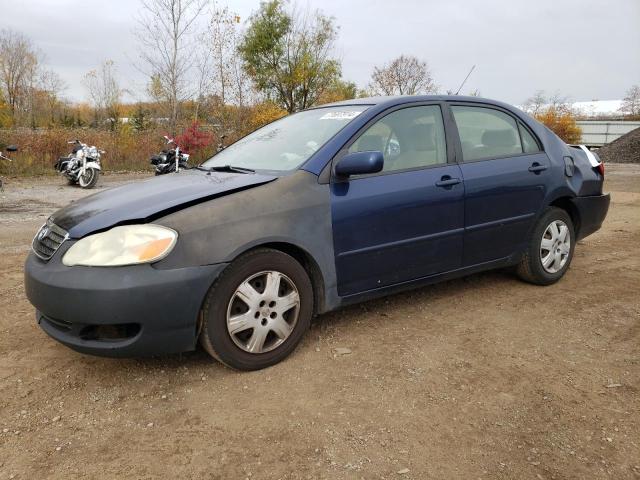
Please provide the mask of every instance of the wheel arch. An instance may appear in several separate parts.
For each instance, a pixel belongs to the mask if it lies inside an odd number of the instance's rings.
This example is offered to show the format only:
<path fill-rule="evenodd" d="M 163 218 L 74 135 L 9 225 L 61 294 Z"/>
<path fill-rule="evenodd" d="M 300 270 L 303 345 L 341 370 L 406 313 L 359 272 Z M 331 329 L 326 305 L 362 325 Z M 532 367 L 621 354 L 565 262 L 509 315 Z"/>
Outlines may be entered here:
<path fill-rule="evenodd" d="M 313 308 L 314 315 L 325 311 L 325 279 L 321 269 L 318 263 L 315 259 L 308 251 L 296 244 L 284 241 L 268 241 L 263 243 L 255 244 L 235 254 L 234 259 L 256 249 L 267 248 L 279 251 L 289 255 L 301 264 L 309 276 L 312 285 L 314 297 Z"/>
<path fill-rule="evenodd" d="M 563 210 L 568 214 L 572 221 L 576 238 L 579 238 L 579 234 L 581 225 L 580 212 L 572 201 L 574 197 L 565 195 L 566 196 L 561 196 L 555 199 L 549 203 L 549 206 L 559 208 Z"/>

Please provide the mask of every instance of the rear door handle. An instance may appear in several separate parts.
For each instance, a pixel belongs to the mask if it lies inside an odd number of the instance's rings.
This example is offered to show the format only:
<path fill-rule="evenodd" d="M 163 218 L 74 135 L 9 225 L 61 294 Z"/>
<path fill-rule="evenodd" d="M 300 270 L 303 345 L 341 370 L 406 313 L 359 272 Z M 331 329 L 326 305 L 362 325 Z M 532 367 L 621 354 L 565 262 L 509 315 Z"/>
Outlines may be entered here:
<path fill-rule="evenodd" d="M 458 178 L 453 178 L 447 175 L 446 175 L 441 178 L 442 179 L 434 184 L 438 187 L 449 187 L 461 183 L 461 180 Z"/>
<path fill-rule="evenodd" d="M 545 165 L 542 165 L 536 162 L 537 163 L 533 163 L 528 169 L 529 172 L 538 173 L 548 169 L 549 168 Z"/>

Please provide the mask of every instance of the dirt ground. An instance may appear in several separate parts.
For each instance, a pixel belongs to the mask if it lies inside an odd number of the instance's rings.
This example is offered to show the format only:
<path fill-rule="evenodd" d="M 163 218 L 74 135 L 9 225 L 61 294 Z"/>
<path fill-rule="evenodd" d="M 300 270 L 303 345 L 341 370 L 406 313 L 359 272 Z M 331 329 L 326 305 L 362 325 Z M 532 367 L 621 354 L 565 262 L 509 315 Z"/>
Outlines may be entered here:
<path fill-rule="evenodd" d="M 604 229 L 579 243 L 571 269 L 560 283 L 546 288 L 524 284 L 506 272 L 489 272 L 370 302 L 320 317 L 294 354 L 281 364 L 252 374 L 230 371 L 200 352 L 161 358 L 122 360 L 96 358 L 75 353 L 47 337 L 36 324 L 33 311 L 23 292 L 23 263 L 33 234 L 53 210 L 88 193 L 55 179 L 7 179 L 0 200 L 0 479 L 81 478 L 314 479 L 507 479 L 640 479 L 640 165 L 607 165 L 606 189 L 612 192 L 612 205 Z M 139 179 L 142 175 L 114 175 L 103 178 L 101 188 Z M 350 349 L 350 353 L 337 355 L 335 349 Z"/>

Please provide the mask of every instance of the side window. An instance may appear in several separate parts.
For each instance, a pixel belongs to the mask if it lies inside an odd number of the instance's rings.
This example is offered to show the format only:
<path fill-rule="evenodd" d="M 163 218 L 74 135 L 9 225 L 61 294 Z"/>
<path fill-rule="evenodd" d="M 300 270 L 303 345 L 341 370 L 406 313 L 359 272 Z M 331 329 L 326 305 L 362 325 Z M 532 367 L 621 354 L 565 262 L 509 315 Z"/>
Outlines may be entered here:
<path fill-rule="evenodd" d="M 463 154 L 463 160 L 466 161 L 519 154 L 523 153 L 519 130 L 514 118 L 500 111 L 484 107 L 452 106 L 452 111 L 459 133 Z"/>
<path fill-rule="evenodd" d="M 382 151 L 384 156 L 384 171 L 402 170 L 442 164 L 447 162 L 445 136 L 441 110 L 439 106 L 420 106 L 406 108 L 392 112 L 379 120 L 365 131 L 349 148 L 349 153 L 364 151 Z"/>
<path fill-rule="evenodd" d="M 530 153 L 537 152 L 541 151 L 539 146 L 537 142 L 527 128 L 523 126 L 519 121 L 518 126 L 520 131 L 523 147 L 525 153 Z"/>

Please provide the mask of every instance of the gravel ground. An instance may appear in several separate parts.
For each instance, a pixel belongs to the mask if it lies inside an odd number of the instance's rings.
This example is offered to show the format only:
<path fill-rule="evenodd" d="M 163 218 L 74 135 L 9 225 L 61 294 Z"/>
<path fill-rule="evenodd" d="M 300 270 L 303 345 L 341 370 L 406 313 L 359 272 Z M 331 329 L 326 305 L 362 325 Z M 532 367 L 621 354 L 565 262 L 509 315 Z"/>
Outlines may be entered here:
<path fill-rule="evenodd" d="M 602 147 L 596 151 L 602 160 L 606 163 L 610 162 L 623 163 L 640 163 L 640 128 L 637 128 L 608 144 Z"/>
<path fill-rule="evenodd" d="M 362 304 L 318 318 L 296 352 L 281 364 L 259 372 L 236 373 L 211 360 L 201 351 L 170 357 L 123 360 L 96 358 L 75 353 L 48 338 L 36 325 L 33 310 L 23 294 L 22 266 L 32 235 L 52 210 L 89 193 L 62 185 L 62 179 L 8 179 L 0 200 L 0 457 L 0 479 L 68 478 L 303 479 L 490 479 L 639 479 L 640 467 L 640 165 L 607 165 L 607 190 L 612 191 L 612 206 L 604 229 L 579 243 L 572 267 L 562 281 L 548 288 L 524 284 L 505 272 L 489 272 Z M 141 175 L 104 176 L 104 187 L 141 179 Z"/>

